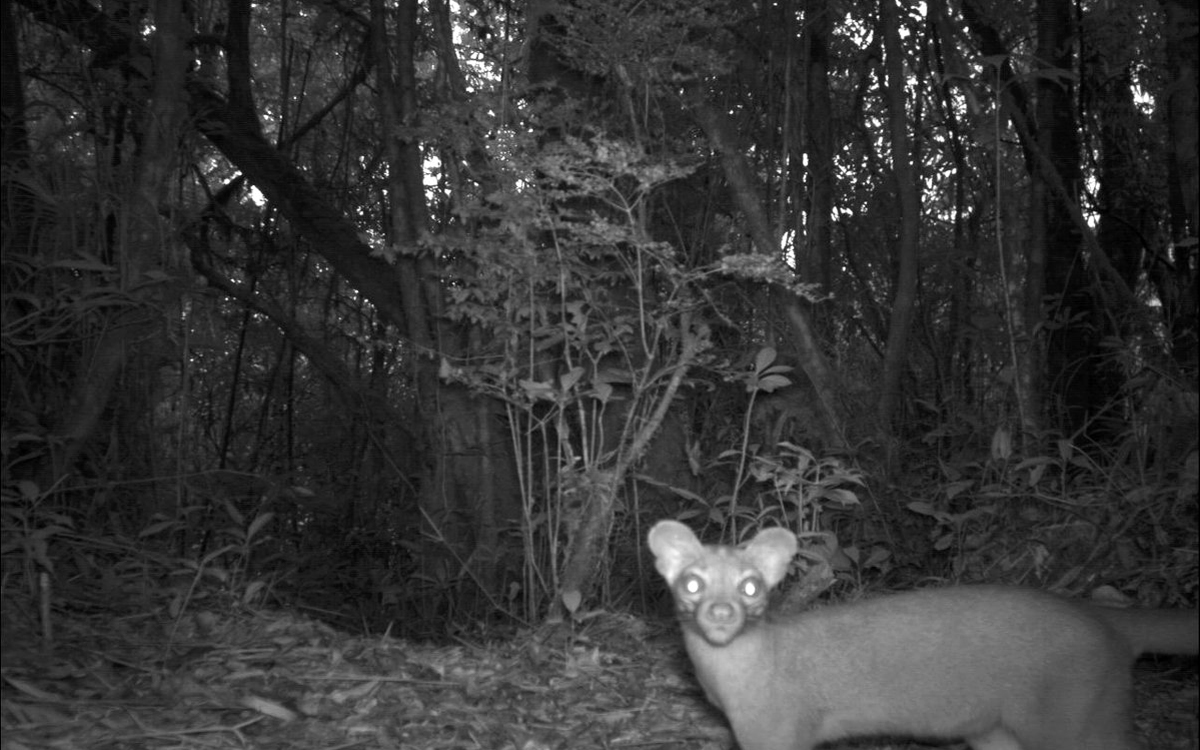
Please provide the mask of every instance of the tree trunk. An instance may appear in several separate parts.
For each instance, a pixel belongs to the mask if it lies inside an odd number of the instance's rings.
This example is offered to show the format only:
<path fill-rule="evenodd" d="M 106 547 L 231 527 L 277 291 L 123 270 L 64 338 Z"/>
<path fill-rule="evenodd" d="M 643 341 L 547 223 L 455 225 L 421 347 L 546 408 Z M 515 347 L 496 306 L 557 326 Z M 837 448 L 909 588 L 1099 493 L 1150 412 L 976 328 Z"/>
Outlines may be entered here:
<path fill-rule="evenodd" d="M 827 291 L 832 290 L 833 278 L 832 226 L 835 190 L 833 111 L 829 82 L 830 48 L 832 32 L 831 11 L 826 0 L 815 0 L 809 3 L 810 20 L 806 26 L 808 54 L 805 74 L 807 79 L 805 109 L 807 141 L 805 146 L 808 157 L 808 178 L 810 197 L 807 213 L 806 255 L 809 260 L 805 267 L 804 281 L 816 281 Z"/>
<path fill-rule="evenodd" d="M 1154 155 L 1145 153 L 1138 134 L 1147 129 L 1134 101 L 1131 51 L 1123 40 L 1118 44 L 1107 40 L 1120 40 L 1120 30 L 1133 27 L 1132 7 L 1117 5 L 1104 9 L 1098 8 L 1089 13 L 1086 37 L 1096 41 L 1084 69 L 1085 101 L 1090 101 L 1099 125 L 1100 144 L 1099 187 L 1099 224 L 1095 240 L 1125 287 L 1135 289 L 1142 271 L 1147 241 L 1155 235 L 1157 209 L 1149 198 L 1156 192 L 1147 180 L 1148 157 Z M 1124 342 L 1146 330 L 1140 304 L 1120 292 L 1102 291 L 1100 299 L 1112 301 L 1107 304 L 1094 303 L 1091 327 L 1101 339 Z M 1122 399 L 1128 375 L 1123 358 L 1096 352 L 1091 401 L 1117 405 Z M 1090 433 L 1107 444 L 1117 439 L 1128 429 L 1126 408 L 1107 409 Z M 1095 283 L 1103 287 L 1112 283 L 1107 276 L 1100 276 Z"/>
<path fill-rule="evenodd" d="M 388 170 L 390 240 L 413 250 L 396 256 L 396 265 L 404 314 L 404 331 L 414 344 L 413 363 L 419 426 L 424 452 L 419 502 L 430 533 L 448 547 L 421 559 L 430 566 L 440 566 L 449 552 L 452 577 L 461 583 L 472 582 L 480 587 L 485 598 L 493 599 L 501 593 L 494 563 L 499 555 L 497 525 L 497 484 L 493 475 L 488 405 L 461 385 L 440 383 L 437 372 L 441 356 L 455 358 L 459 353 L 458 333 L 439 318 L 444 301 L 434 258 L 418 244 L 428 225 L 420 142 L 402 134 L 416 131 L 418 121 L 416 64 L 418 28 L 418 2 L 406 0 L 395 6 L 396 29 L 394 50 L 389 47 L 387 28 L 388 17 L 383 0 L 372 0 L 372 43 L 375 53 L 379 97 Z"/>
<path fill-rule="evenodd" d="M 1075 108 L 1075 87 L 1069 75 L 1074 71 L 1075 26 L 1071 0 L 1040 0 L 1038 11 L 1038 60 L 1043 62 L 1045 75 L 1037 77 L 1037 146 L 1048 162 L 1037 167 L 1034 178 L 1046 186 L 1041 208 L 1041 245 L 1045 250 L 1045 318 L 1049 326 L 1045 375 L 1048 391 L 1058 402 L 1048 405 L 1060 415 L 1059 427 L 1068 435 L 1085 427 L 1093 410 L 1089 357 L 1095 346 L 1086 329 L 1092 306 L 1080 229 L 1071 216 L 1071 206 L 1078 203 L 1080 176 L 1078 124 Z"/>
<path fill-rule="evenodd" d="M 758 252 L 769 257 L 778 257 L 780 252 L 778 238 L 771 232 L 760 190 L 745 157 L 746 150 L 741 148 L 726 117 L 696 95 L 694 99 L 694 112 L 714 150 L 719 154 L 732 199 L 745 218 L 748 232 Z M 810 381 L 817 398 L 817 407 L 826 424 L 825 434 L 839 447 L 844 435 L 835 405 L 834 377 L 814 335 L 809 317 L 798 300 L 793 295 L 777 295 L 784 315 L 792 327 L 792 340 L 803 371 Z"/>
<path fill-rule="evenodd" d="M 880 19 L 884 50 L 892 164 L 897 200 L 900 210 L 900 229 L 896 252 L 897 270 L 885 355 L 881 391 L 877 409 L 879 428 L 884 435 L 890 436 L 900 395 L 902 377 L 908 361 L 907 350 L 916 301 L 920 203 L 919 177 L 911 162 L 905 94 L 906 86 L 903 54 L 899 36 L 899 21 L 894 0 L 880 0 Z"/>
<path fill-rule="evenodd" d="M 145 139 L 131 167 L 130 188 L 118 224 L 124 228 L 117 245 L 123 285 L 140 302 L 158 307 L 177 298 L 177 293 L 167 286 L 146 286 L 146 272 L 158 269 L 177 270 L 181 264 L 173 250 L 179 242 L 159 213 L 161 198 L 170 193 L 172 178 L 178 168 L 177 160 L 180 129 L 187 111 L 183 93 L 188 62 L 186 29 L 180 0 L 156 0 L 152 7 L 154 32 L 151 49 L 153 72 L 151 96 L 140 126 Z M 139 306 L 124 309 L 97 338 L 85 356 L 86 367 L 78 373 L 72 387 L 70 407 L 64 410 L 54 430 L 63 445 L 52 461 L 51 475 L 42 480 L 52 483 L 69 473 L 95 432 L 113 395 L 120 375 L 133 357 L 154 356 L 156 343 L 166 340 L 162 327 L 164 317 Z"/>
<path fill-rule="evenodd" d="M 1200 47 L 1197 30 L 1200 25 L 1200 9 L 1196 0 L 1165 0 L 1167 55 L 1170 76 L 1164 87 L 1167 93 L 1168 129 L 1171 144 L 1168 170 L 1171 237 L 1173 247 L 1171 257 L 1157 258 L 1150 265 L 1150 274 L 1163 305 L 1163 313 L 1170 338 L 1170 353 L 1186 379 L 1194 382 L 1200 366 L 1200 287 L 1196 259 L 1198 253 L 1197 238 L 1200 233 L 1200 135 Z"/>

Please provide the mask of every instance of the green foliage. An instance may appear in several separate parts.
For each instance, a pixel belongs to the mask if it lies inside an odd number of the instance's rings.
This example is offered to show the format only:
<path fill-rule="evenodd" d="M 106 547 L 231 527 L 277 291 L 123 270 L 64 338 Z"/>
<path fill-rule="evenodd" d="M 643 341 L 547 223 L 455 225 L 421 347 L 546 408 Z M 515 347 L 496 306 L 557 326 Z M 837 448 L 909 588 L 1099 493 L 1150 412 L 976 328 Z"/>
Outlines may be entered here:
<path fill-rule="evenodd" d="M 51 605 L 66 604 L 108 607 L 115 601 L 131 607 L 140 601 L 148 611 L 163 611 L 176 623 L 199 606 L 222 609 L 258 607 L 272 595 L 271 582 L 280 573 L 270 550 L 277 549 L 269 531 L 275 515 L 265 511 L 248 518 L 230 501 L 184 509 L 175 518 L 154 520 L 135 535 L 94 532 L 95 523 L 85 511 L 62 504 L 60 496 L 42 491 L 33 481 L 19 481 L 0 486 L 0 551 L 6 583 L 16 587 L 9 593 L 34 604 L 43 638 L 52 639 L 54 626 Z M 197 520 L 208 515 L 211 535 L 197 534 Z M 185 555 L 176 553 L 181 544 L 189 549 Z"/>
<path fill-rule="evenodd" d="M 713 53 L 713 47 L 727 41 L 729 30 L 747 11 L 733 3 L 697 3 L 686 0 L 662 0 L 651 5 L 623 0 L 603 3 L 567 1 L 555 4 L 555 15 L 562 25 L 562 35 L 549 37 L 570 67 L 598 77 L 614 76 L 627 85 L 672 84 L 727 72 L 730 67 L 729 60 Z"/>
<path fill-rule="evenodd" d="M 683 271 L 671 246 L 648 238 L 645 228 L 646 200 L 654 189 L 690 173 L 687 168 L 650 155 L 628 143 L 599 134 L 586 139 L 570 137 L 544 147 L 511 154 L 511 189 L 494 192 L 463 213 L 479 229 L 470 241 L 438 239 L 442 257 L 453 257 L 456 272 L 448 281 L 447 315 L 485 333 L 469 361 L 442 360 L 441 378 L 503 401 L 523 487 L 523 533 L 531 581 L 538 581 L 539 590 L 524 591 L 525 614 L 532 620 L 555 587 L 562 552 L 577 532 L 594 493 L 613 493 L 615 479 L 655 429 L 678 384 L 672 382 L 707 346 L 707 328 L 692 318 L 697 301 L 694 285 L 703 274 Z"/>
<path fill-rule="evenodd" d="M 796 272 L 780 259 L 757 253 L 740 254 L 731 253 L 722 255 L 718 265 L 719 272 L 747 281 L 769 284 L 810 302 L 821 302 L 829 299 L 829 295 L 823 292 L 820 284 L 803 281 Z"/>
<path fill-rule="evenodd" d="M 946 566 L 943 575 L 954 581 L 1007 580 L 1070 591 L 1089 590 L 1100 582 L 1111 583 L 1145 603 L 1177 602 L 1196 590 L 1194 509 L 1196 498 L 1196 475 L 1183 470 L 1172 482 L 1153 481 L 1113 454 L 1099 459 L 1080 450 L 1074 441 L 1061 438 L 1027 442 L 1031 445 L 1048 444 L 1045 452 L 1025 454 L 1015 447 L 1007 429 L 995 429 L 989 446 L 981 457 L 962 456 L 939 464 L 939 475 L 931 485 L 927 498 L 907 502 L 906 509 L 925 521 L 910 528 L 923 539 L 905 541 L 926 568 L 931 557 Z M 1160 558 L 1154 551 L 1159 548 L 1172 550 Z"/>
<path fill-rule="evenodd" d="M 254 577 L 254 571 L 272 567 L 269 560 L 257 560 L 255 554 L 258 549 L 269 549 L 271 545 L 267 529 L 276 518 L 273 512 L 263 511 L 248 519 L 229 499 L 214 504 L 225 517 L 215 522 L 210 546 L 216 547 L 208 552 L 202 548 L 200 556 L 181 559 L 173 574 L 191 577 L 188 587 L 177 592 L 167 610 L 175 617 L 187 610 L 205 582 L 213 584 L 226 592 L 244 607 L 260 603 L 268 591 L 268 579 Z M 154 521 L 138 535 L 140 539 L 164 533 L 182 533 L 186 528 L 186 523 L 178 519 Z M 194 513 L 204 513 L 202 509 L 195 509 Z M 185 511 L 184 518 L 191 514 Z"/>
<path fill-rule="evenodd" d="M 861 560 L 856 547 L 843 547 L 831 525 L 831 519 L 858 506 L 860 501 L 854 488 L 866 486 L 861 472 L 836 457 L 817 457 L 807 449 L 785 440 L 769 447 L 751 443 L 751 414 L 756 396 L 792 386 L 792 381 L 785 375 L 793 368 L 777 363 L 774 349 L 767 347 L 758 351 L 751 370 L 726 372 L 728 380 L 742 384 L 749 396 L 742 425 L 739 448 L 723 451 L 716 459 L 717 465 L 733 462 L 737 468 L 732 493 L 710 500 L 695 497 L 692 508 L 683 512 L 680 517 L 703 514 L 711 523 L 728 530 L 734 539 L 751 536 L 759 527 L 781 525 L 796 530 L 801 541 L 801 557 L 808 585 L 818 589 L 828 586 L 834 574 L 849 574 L 852 568 L 879 566 L 881 558 L 874 552 L 868 560 Z"/>
<path fill-rule="evenodd" d="M 1194 551 L 1186 509 L 1195 481 L 1195 405 L 1195 237 L 1179 237 L 1169 203 L 1171 143 L 1164 115 L 1173 82 L 1161 8 L 1135 4 L 1084 8 L 1078 35 L 1096 70 L 1045 67 L 1032 48 L 1033 6 L 976 2 L 971 9 L 914 6 L 903 14 L 913 164 L 922 194 L 920 283 L 897 432 L 877 454 L 868 443 L 895 287 L 896 189 L 881 126 L 889 114 L 879 76 L 876 19 L 864 4 L 824 14 L 785 4 L 565 0 L 529 8 L 553 13 L 545 29 L 515 4 L 457 4 L 444 20 L 423 5 L 412 58 L 414 116 L 393 132 L 381 132 L 376 72 L 361 18 L 352 8 L 255 5 L 244 72 L 220 61 L 223 5 L 195 9 L 193 94 L 207 86 L 220 101 L 233 74 L 255 95 L 267 150 L 229 155 L 216 148 L 221 133 L 183 132 L 176 181 L 153 201 L 154 227 L 135 184 L 153 89 L 146 37 L 130 38 L 125 23 L 98 10 L 85 40 L 65 6 L 16 7 L 30 152 L 5 165 L 4 186 L 21 200 L 6 204 L 3 263 L 5 561 L 23 572 L 83 561 L 111 545 L 134 559 L 151 549 L 188 580 L 175 611 L 210 593 L 247 604 L 268 591 L 266 567 L 308 562 L 317 572 L 304 585 L 337 601 L 367 591 L 384 610 L 415 589 L 450 596 L 476 568 L 442 518 L 422 517 L 416 506 L 445 491 L 456 512 L 475 513 L 471 492 L 427 484 L 426 467 L 447 459 L 420 430 L 471 431 L 470 420 L 421 406 L 469 388 L 506 425 L 512 446 L 463 440 L 491 468 L 516 456 L 524 516 L 520 522 L 527 573 L 494 600 L 534 616 L 554 590 L 565 550 L 593 502 L 620 494 L 620 519 L 684 507 L 737 534 L 766 521 L 788 523 L 840 573 L 984 578 L 1118 575 L 1157 547 Z M 1070 266 L 1093 275 L 1103 259 L 1125 264 L 1138 296 L 1118 307 L 1045 306 L 1029 149 L 1010 119 L 1039 87 L 1080 86 L 1081 185 L 1102 185 L 1108 156 L 1133 154 L 1125 207 L 1104 192 L 1079 197 L 1078 211 L 1128 225 L 1130 253 L 1081 253 Z M 828 457 L 804 435 L 806 384 L 765 341 L 790 356 L 794 330 L 779 295 L 799 295 L 813 324 L 807 354 L 827 357 L 846 444 L 868 446 L 854 458 Z M 110 402 L 85 404 L 106 415 L 71 466 L 53 466 L 103 334 L 129 329 L 117 316 L 165 321 L 161 333 L 132 341 Z M 246 495 L 181 491 L 179 512 L 160 513 L 157 480 L 130 489 L 118 481 L 187 476 L 214 466 L 319 487 L 323 501 L 261 507 Z M 1093 413 L 1123 418 L 1102 445 L 1044 430 L 1066 411 L 1040 393 L 1109 355 L 1115 395 Z M 678 418 L 679 477 L 658 478 L 651 506 L 622 473 L 669 407 Z M 386 139 L 419 145 L 426 194 L 396 196 Z M 356 234 L 391 276 L 371 292 L 346 273 Z M 1049 336 L 1091 336 L 1092 350 L 1052 372 L 1039 371 Z M 787 430 L 764 436 L 751 416 L 770 397 L 796 394 Z M 785 254 L 751 253 L 746 208 L 753 202 Z M 261 166 L 277 155 L 310 192 L 299 216 L 285 210 L 297 197 Z M 404 336 L 406 311 L 427 304 L 431 348 Z M 163 266 L 127 253 L 130 239 L 154 230 Z M 726 117 L 735 142 L 718 144 L 696 105 Z M 389 215 L 404 203 L 420 239 L 392 236 Z M 1100 530 L 1088 560 L 1072 557 L 1083 518 Z M 536 42 L 549 46 L 547 75 L 523 81 Z M 402 301 L 395 282 L 410 264 L 429 270 Z M 1148 370 L 1171 373 L 1175 384 L 1159 393 L 1138 386 Z M 1105 112 L 1128 94 L 1137 110 L 1106 129 Z M 412 563 L 432 556 L 426 540 L 449 551 L 427 570 Z M 442 392 L 427 392 L 430 362 L 438 362 Z M 978 49 L 986 31 L 1012 49 Z M 872 497 L 856 467 L 872 463 Z M 729 155 L 744 159 L 745 175 L 730 172 Z"/>

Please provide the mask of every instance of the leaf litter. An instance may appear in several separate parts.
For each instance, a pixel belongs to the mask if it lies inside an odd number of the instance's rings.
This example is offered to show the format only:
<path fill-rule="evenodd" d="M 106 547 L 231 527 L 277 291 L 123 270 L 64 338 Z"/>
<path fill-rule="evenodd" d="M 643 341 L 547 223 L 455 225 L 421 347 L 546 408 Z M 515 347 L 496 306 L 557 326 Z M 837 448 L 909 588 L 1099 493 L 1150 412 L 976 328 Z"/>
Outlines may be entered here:
<path fill-rule="evenodd" d="M 29 601 L 6 594 L 2 603 L 3 680 L 0 684 L 0 746 L 5 750 L 122 750 L 191 748 L 447 750 L 670 749 L 716 750 L 731 745 L 721 716 L 707 706 L 692 677 L 673 622 L 651 625 L 630 615 L 604 614 L 578 626 L 546 626 L 493 642 L 432 645 L 384 637 L 355 637 L 297 613 L 264 610 L 194 611 L 175 617 L 112 603 L 54 612 L 54 639 L 47 640 Z"/>

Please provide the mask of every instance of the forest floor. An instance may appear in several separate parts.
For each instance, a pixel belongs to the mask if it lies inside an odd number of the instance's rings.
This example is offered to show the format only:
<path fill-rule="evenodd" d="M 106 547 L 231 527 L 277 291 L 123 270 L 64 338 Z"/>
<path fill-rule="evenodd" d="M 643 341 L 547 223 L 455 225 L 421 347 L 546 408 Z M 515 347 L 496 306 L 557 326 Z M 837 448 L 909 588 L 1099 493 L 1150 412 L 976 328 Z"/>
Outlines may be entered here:
<path fill-rule="evenodd" d="M 211 748 L 327 750 L 354 748 L 394 750 L 557 750 L 561 749 L 722 750 L 733 746 L 722 717 L 707 705 L 689 670 L 675 624 L 613 614 L 596 617 L 580 627 L 547 628 L 488 643 L 430 646 L 384 637 L 353 637 L 310 619 L 286 612 L 190 612 L 172 618 L 115 596 L 53 609 L 49 636 L 35 624 L 47 621 L 28 600 L 6 594 L 2 602 L 2 684 L 0 688 L 0 746 L 5 750 L 129 750 L 145 748 Z M 1197 680 L 1194 660 L 1181 666 L 1137 670 L 1138 730 L 1154 750 L 1196 750 Z M 857 743 L 854 748 L 908 748 L 916 745 Z"/>

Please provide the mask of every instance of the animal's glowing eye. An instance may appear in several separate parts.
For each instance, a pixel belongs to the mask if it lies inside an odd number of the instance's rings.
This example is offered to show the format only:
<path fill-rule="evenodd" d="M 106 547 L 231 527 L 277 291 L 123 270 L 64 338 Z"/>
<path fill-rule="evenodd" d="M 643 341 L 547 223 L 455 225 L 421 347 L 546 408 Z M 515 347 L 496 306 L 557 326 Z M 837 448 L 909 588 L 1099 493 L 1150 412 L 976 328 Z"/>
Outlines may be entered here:
<path fill-rule="evenodd" d="M 681 589 L 686 593 L 691 595 L 695 595 L 701 592 L 704 587 L 704 583 L 702 579 L 694 574 L 688 574 L 681 580 L 680 585 Z"/>
<path fill-rule="evenodd" d="M 761 595 L 762 589 L 761 580 L 756 577 L 749 577 L 740 582 L 739 587 L 742 595 L 751 598 L 755 598 Z"/>

